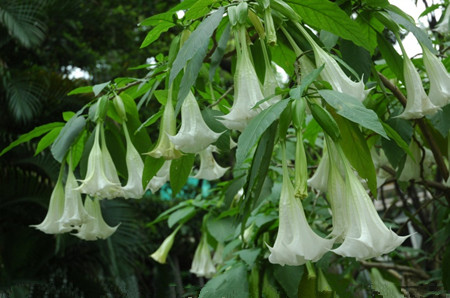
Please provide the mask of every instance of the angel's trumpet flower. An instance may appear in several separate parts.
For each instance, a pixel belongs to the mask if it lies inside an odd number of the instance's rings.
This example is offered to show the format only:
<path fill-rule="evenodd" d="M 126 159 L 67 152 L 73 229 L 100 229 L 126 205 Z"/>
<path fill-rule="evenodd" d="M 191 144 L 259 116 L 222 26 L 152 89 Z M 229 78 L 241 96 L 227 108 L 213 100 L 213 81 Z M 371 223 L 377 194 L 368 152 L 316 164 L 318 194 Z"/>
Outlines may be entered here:
<path fill-rule="evenodd" d="M 175 237 L 178 231 L 181 226 L 179 226 L 165 239 L 161 245 L 150 257 L 160 264 L 165 264 L 168 254 L 170 251 L 173 245 Z"/>
<path fill-rule="evenodd" d="M 203 235 L 197 248 L 195 252 L 190 272 L 195 274 L 196 276 L 201 277 L 211 278 L 215 274 L 216 270 L 212 260 L 210 250 L 207 241 L 207 236 Z"/>
<path fill-rule="evenodd" d="M 423 59 L 430 83 L 430 88 L 428 96 L 431 101 L 435 106 L 442 107 L 450 103 L 450 75 L 442 63 L 426 46 L 422 46 L 423 52 Z"/>
<path fill-rule="evenodd" d="M 224 168 L 219 165 L 215 160 L 212 152 L 217 152 L 216 146 L 211 145 L 199 153 L 200 155 L 200 168 L 198 173 L 193 177 L 199 179 L 211 180 L 215 180 L 221 178 L 229 168 L 228 167 Z"/>
<path fill-rule="evenodd" d="M 126 142 L 126 162 L 128 174 L 128 178 L 127 183 L 122 189 L 124 198 L 134 198 L 138 199 L 142 197 L 144 193 L 144 190 L 142 184 L 142 178 L 144 166 L 143 160 L 131 141 L 126 124 L 124 122 L 123 129 L 125 134 Z"/>
<path fill-rule="evenodd" d="M 166 160 L 154 177 L 152 177 L 146 187 L 146 189 L 150 189 L 152 193 L 156 193 L 164 184 L 170 180 L 170 172 L 171 160 Z"/>
<path fill-rule="evenodd" d="M 197 101 L 192 92 L 189 92 L 182 105 L 181 110 L 182 123 L 179 132 L 174 136 L 169 136 L 169 138 L 175 146 L 176 149 L 186 153 L 197 153 L 203 150 L 218 139 L 221 134 L 220 133 L 216 133 L 209 128 L 203 119 Z"/>

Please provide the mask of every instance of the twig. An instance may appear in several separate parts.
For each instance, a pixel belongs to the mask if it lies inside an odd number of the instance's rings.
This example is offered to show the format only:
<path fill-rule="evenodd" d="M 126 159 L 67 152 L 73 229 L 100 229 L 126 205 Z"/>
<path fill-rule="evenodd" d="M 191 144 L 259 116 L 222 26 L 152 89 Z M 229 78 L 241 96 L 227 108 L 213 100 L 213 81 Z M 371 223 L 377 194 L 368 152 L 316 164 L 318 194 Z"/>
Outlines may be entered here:
<path fill-rule="evenodd" d="M 360 261 L 360 262 L 363 266 L 368 267 L 384 269 L 393 269 L 399 271 L 412 273 L 423 279 L 430 279 L 430 276 L 424 271 L 423 270 L 407 266 L 394 264 L 380 263 L 370 262 L 364 261 Z"/>
<path fill-rule="evenodd" d="M 213 107 L 214 106 L 215 106 L 220 103 L 220 101 L 224 98 L 232 91 L 234 87 L 232 86 L 230 87 L 229 87 L 221 97 L 215 102 L 209 105 L 209 108 Z"/>

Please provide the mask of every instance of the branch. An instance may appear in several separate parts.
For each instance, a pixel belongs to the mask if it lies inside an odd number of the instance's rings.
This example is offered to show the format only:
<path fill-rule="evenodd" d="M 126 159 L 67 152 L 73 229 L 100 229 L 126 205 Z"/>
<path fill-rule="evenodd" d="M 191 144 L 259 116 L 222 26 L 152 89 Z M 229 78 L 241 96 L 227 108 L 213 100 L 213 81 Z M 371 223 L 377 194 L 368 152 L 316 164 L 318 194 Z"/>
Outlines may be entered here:
<path fill-rule="evenodd" d="M 360 261 L 361 264 L 366 267 L 385 269 L 393 269 L 399 271 L 412 273 L 423 279 L 430 279 L 430 276 L 424 271 L 420 269 L 402 265 L 391 264 L 385 263 L 379 263 L 363 261 Z"/>

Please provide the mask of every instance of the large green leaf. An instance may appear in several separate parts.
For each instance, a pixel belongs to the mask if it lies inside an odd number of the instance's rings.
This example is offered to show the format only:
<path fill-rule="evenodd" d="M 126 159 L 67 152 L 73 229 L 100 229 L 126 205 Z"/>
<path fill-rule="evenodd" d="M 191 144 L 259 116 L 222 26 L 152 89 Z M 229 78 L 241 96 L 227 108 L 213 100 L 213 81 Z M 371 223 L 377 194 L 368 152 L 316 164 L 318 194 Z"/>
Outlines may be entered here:
<path fill-rule="evenodd" d="M 223 243 L 231 238 L 235 229 L 234 220 L 230 217 L 218 219 L 210 216 L 206 222 L 206 226 L 209 232 L 218 242 L 222 242 Z"/>
<path fill-rule="evenodd" d="M 189 8 L 185 15 L 186 20 L 191 20 L 199 18 L 204 16 L 211 11 L 211 7 L 214 3 L 219 2 L 216 0 L 198 0 Z"/>
<path fill-rule="evenodd" d="M 375 290 L 380 293 L 382 297 L 397 298 L 404 297 L 399 291 L 395 285 L 395 284 L 383 278 L 383 277 L 378 269 L 374 268 L 371 269 L 371 274 L 370 274 L 372 285 Z"/>
<path fill-rule="evenodd" d="M 305 22 L 312 26 L 331 32 L 345 39 L 353 41 L 356 44 L 365 48 L 371 52 L 374 50 L 373 45 L 371 45 L 367 31 L 362 30 L 361 26 L 357 22 L 353 20 L 335 3 L 325 0 L 304 0 L 300 1 L 285 1 L 292 5 Z"/>
<path fill-rule="evenodd" d="M 234 266 L 227 270 L 223 273 L 215 277 L 208 281 L 201 291 L 199 297 L 202 298 L 233 297 L 234 298 L 248 298 L 249 294 L 247 275 L 247 271 L 244 265 L 242 263 Z"/>
<path fill-rule="evenodd" d="M 319 94 L 324 98 L 327 103 L 335 109 L 337 113 L 345 118 L 375 132 L 388 139 L 389 139 L 384 130 L 382 125 L 379 120 L 377 114 L 372 110 L 368 109 L 357 99 L 349 95 L 332 90 L 319 90 Z"/>
<path fill-rule="evenodd" d="M 1 151 L 0 156 L 1 156 L 13 148 L 21 144 L 29 141 L 34 138 L 38 137 L 50 131 L 55 128 L 64 126 L 62 122 L 54 122 L 52 123 L 46 124 L 35 128 L 31 131 L 27 133 L 22 135 L 15 141 Z"/>
<path fill-rule="evenodd" d="M 159 20 L 160 23 L 153 28 L 147 35 L 141 45 L 140 48 L 144 48 L 148 46 L 156 40 L 157 40 L 162 33 L 166 32 L 171 28 L 175 26 L 176 24 L 171 21 L 161 20 Z"/>
<path fill-rule="evenodd" d="M 226 48 L 230 35 L 230 24 L 228 23 L 225 28 L 219 40 L 217 47 L 213 53 L 211 57 L 211 61 L 210 65 L 209 76 L 210 81 L 212 81 L 216 70 L 225 53 Z"/>
<path fill-rule="evenodd" d="M 195 158 L 195 154 L 188 154 L 176 159 L 172 160 L 170 168 L 170 184 L 173 192 L 172 195 L 175 196 L 182 188 L 186 184 L 194 163 Z"/>
<path fill-rule="evenodd" d="M 56 139 L 60 132 L 62 128 L 62 125 L 61 127 L 57 127 L 53 129 L 44 136 L 39 142 L 34 155 L 36 155 L 38 154 L 51 145 L 55 139 Z"/>
<path fill-rule="evenodd" d="M 224 8 L 220 7 L 211 15 L 203 21 L 189 37 L 187 41 L 183 45 L 177 55 L 171 69 L 169 80 L 169 86 L 175 78 L 179 73 L 185 66 L 187 62 L 195 56 L 196 56 L 198 61 L 198 57 L 202 57 L 205 58 L 209 41 L 209 40 L 215 30 L 219 24 L 222 18 L 224 12 Z"/>
<path fill-rule="evenodd" d="M 274 276 L 277 281 L 282 287 L 285 291 L 288 297 L 292 298 L 297 297 L 298 292 L 299 288 L 299 284 L 302 278 L 304 271 L 304 266 L 286 266 L 274 265 Z"/>
<path fill-rule="evenodd" d="M 397 77 L 398 78 L 403 81 L 403 60 L 402 58 L 394 48 L 392 44 L 381 34 L 377 33 L 377 39 L 379 51 L 380 51 L 387 64 L 393 72 Z"/>
<path fill-rule="evenodd" d="M 195 207 L 191 206 L 186 207 L 178 210 L 174 212 L 169 216 L 168 220 L 168 224 L 169 228 L 171 228 L 176 224 L 181 221 L 184 222 L 190 218 L 194 215 L 196 211 Z"/>
<path fill-rule="evenodd" d="M 290 100 L 286 99 L 278 102 L 272 106 L 264 110 L 255 117 L 250 122 L 240 136 L 238 140 L 238 144 L 236 154 L 236 163 L 235 168 L 238 169 L 240 168 L 245 160 L 251 149 L 256 143 L 259 138 L 266 130 L 280 115 L 284 111 L 288 104 L 289 104 Z"/>
<path fill-rule="evenodd" d="M 69 120 L 63 128 L 58 136 L 52 146 L 51 151 L 54 157 L 57 161 L 62 162 L 64 158 L 70 147 L 76 139 L 83 129 L 86 123 L 85 117 L 81 116 L 74 117 Z"/>

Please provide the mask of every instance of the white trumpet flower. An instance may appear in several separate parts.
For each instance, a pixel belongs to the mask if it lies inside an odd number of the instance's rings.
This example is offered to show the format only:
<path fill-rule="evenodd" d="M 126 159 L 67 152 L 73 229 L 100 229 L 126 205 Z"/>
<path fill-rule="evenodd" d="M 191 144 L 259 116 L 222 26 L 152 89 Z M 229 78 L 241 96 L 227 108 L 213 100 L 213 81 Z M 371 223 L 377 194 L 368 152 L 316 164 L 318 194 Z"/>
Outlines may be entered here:
<path fill-rule="evenodd" d="M 237 59 L 236 70 L 234 78 L 234 101 L 230 111 L 227 115 L 218 117 L 220 122 L 221 122 L 228 128 L 243 131 L 251 119 L 255 117 L 261 110 L 268 107 L 267 101 L 256 108 L 253 107 L 264 98 L 256 72 L 250 58 L 246 42 L 246 35 L 245 27 L 240 27 L 237 33 L 239 37 L 237 44 Z"/>
<path fill-rule="evenodd" d="M 92 199 L 88 197 L 86 197 L 84 206 L 87 213 L 94 219 L 90 221 L 81 225 L 81 227 L 77 233 L 73 234 L 83 240 L 93 241 L 99 239 L 105 239 L 112 235 L 117 229 L 119 225 L 114 227 L 110 227 L 104 220 L 102 216 L 100 204 L 99 200 L 96 198 Z"/>
<path fill-rule="evenodd" d="M 403 66 L 404 74 L 404 82 L 406 87 L 407 97 L 407 101 L 406 106 L 402 114 L 401 113 L 398 117 L 406 119 L 418 119 L 423 117 L 427 115 L 431 115 L 436 113 L 440 108 L 434 105 L 426 94 L 424 89 L 422 83 L 420 76 L 412 62 L 407 56 L 404 52 Z"/>
<path fill-rule="evenodd" d="M 199 153 L 200 157 L 200 168 L 198 172 L 193 178 L 201 179 L 210 180 L 215 180 L 221 178 L 229 168 L 229 167 L 224 168 L 219 165 L 215 160 L 212 152 L 217 152 L 216 146 L 211 145 Z"/>
<path fill-rule="evenodd" d="M 157 262 L 161 264 L 165 264 L 168 254 L 170 251 L 173 245 L 175 237 L 178 231 L 181 226 L 179 226 L 166 238 L 158 249 L 152 254 L 149 256 Z"/>
<path fill-rule="evenodd" d="M 423 154 L 422 150 L 419 145 L 415 140 L 412 140 L 409 146 L 410 151 L 413 157 L 407 155 L 403 169 L 398 179 L 399 181 L 422 180 L 421 172 L 423 168 L 423 176 L 425 177 L 430 174 L 432 165 L 434 164 L 434 159 L 430 150 L 424 147 L 425 156 L 423 159 L 423 167 L 421 165 Z"/>
<path fill-rule="evenodd" d="M 449 34 L 450 32 L 450 8 L 447 8 L 445 12 L 445 14 L 443 14 L 439 22 L 439 23 L 434 30 L 445 36 Z"/>
<path fill-rule="evenodd" d="M 83 205 L 80 191 L 78 189 L 78 183 L 73 173 L 70 163 L 65 187 L 65 195 L 64 210 L 62 215 L 58 222 L 62 225 L 64 232 L 69 231 L 73 229 L 79 229 L 82 224 L 85 224 L 93 220 L 93 217 L 88 214 Z"/>
<path fill-rule="evenodd" d="M 345 214 L 344 218 L 346 227 L 343 243 L 338 247 L 332 251 L 340 255 L 350 257 L 354 257 L 359 260 L 363 260 L 379 256 L 392 251 L 402 244 L 408 236 L 399 236 L 391 230 L 387 228 L 379 216 L 370 198 L 361 182 L 352 169 L 345 157 L 340 147 L 338 147 L 339 153 L 343 161 L 345 169 L 345 188 L 344 193 L 345 199 Z"/>
<path fill-rule="evenodd" d="M 146 189 L 150 189 L 152 193 L 156 193 L 164 184 L 170 180 L 170 170 L 171 162 L 170 160 L 166 160 L 154 177 L 152 177 L 146 187 Z"/>
<path fill-rule="evenodd" d="M 86 176 L 84 180 L 81 180 L 82 184 L 79 186 L 78 190 L 93 197 L 113 199 L 114 198 L 122 196 L 123 194 L 117 172 L 112 159 L 106 147 L 102 123 L 99 122 L 96 127 L 93 146 L 89 155 Z M 102 140 L 102 144 L 100 147 L 100 133 Z"/>
<path fill-rule="evenodd" d="M 182 105 L 181 110 L 182 123 L 179 132 L 174 136 L 169 136 L 169 138 L 175 146 L 176 149 L 186 153 L 198 153 L 217 140 L 221 134 L 220 133 L 216 133 L 209 128 L 203 119 L 199 106 L 192 92 L 189 92 Z"/>
<path fill-rule="evenodd" d="M 314 174 L 313 175 L 307 182 L 309 186 L 321 192 L 327 192 L 328 185 L 329 163 L 329 154 L 326 146 L 324 146 L 323 150 L 323 154 L 322 158 L 319 162 L 318 166 Z"/>
<path fill-rule="evenodd" d="M 144 193 L 144 190 L 142 184 L 142 178 L 144 166 L 143 160 L 131 141 L 125 122 L 124 121 L 123 128 L 125 134 L 126 142 L 126 161 L 128 176 L 127 184 L 122 188 L 123 194 L 126 199 L 130 198 L 134 198 L 138 199 L 142 197 Z"/>
<path fill-rule="evenodd" d="M 365 99 L 370 90 L 365 90 L 365 86 L 362 79 L 358 82 L 352 81 L 344 72 L 333 57 L 328 53 L 321 48 L 312 38 L 308 33 L 300 24 L 296 24 L 297 26 L 306 38 L 312 47 L 313 49 L 317 68 L 324 65 L 324 68 L 320 74 L 323 80 L 328 81 L 334 90 L 343 93 L 347 94 L 361 101 Z"/>
<path fill-rule="evenodd" d="M 215 274 L 216 270 L 212 260 L 210 250 L 208 245 L 206 236 L 202 236 L 202 237 L 198 246 L 196 249 L 191 267 L 190 272 L 194 274 L 198 277 L 202 277 L 211 278 Z"/>
<path fill-rule="evenodd" d="M 422 46 L 423 52 L 423 59 L 426 70 L 429 78 L 430 84 L 430 88 L 428 96 L 431 101 L 435 106 L 442 107 L 450 103 L 450 75 L 442 63 L 426 46 Z"/>
<path fill-rule="evenodd" d="M 70 230 L 70 228 L 64 228 L 59 221 L 63 213 L 64 209 L 64 199 L 65 195 L 62 180 L 63 167 L 62 167 L 57 181 L 55 187 L 52 192 L 50 199 L 48 210 L 47 214 L 45 218 L 40 224 L 31 226 L 45 233 L 50 234 L 57 234 L 66 232 Z"/>
<path fill-rule="evenodd" d="M 334 239 L 325 239 L 319 236 L 312 230 L 307 221 L 302 205 L 301 200 L 295 197 L 295 191 L 289 176 L 286 159 L 285 147 L 282 147 L 283 153 L 283 181 L 279 205 L 279 225 L 278 232 L 274 246 L 269 248 L 270 251 L 269 260 L 273 264 L 297 266 L 304 264 L 308 261 L 318 261 L 325 253 L 331 249 Z"/>

